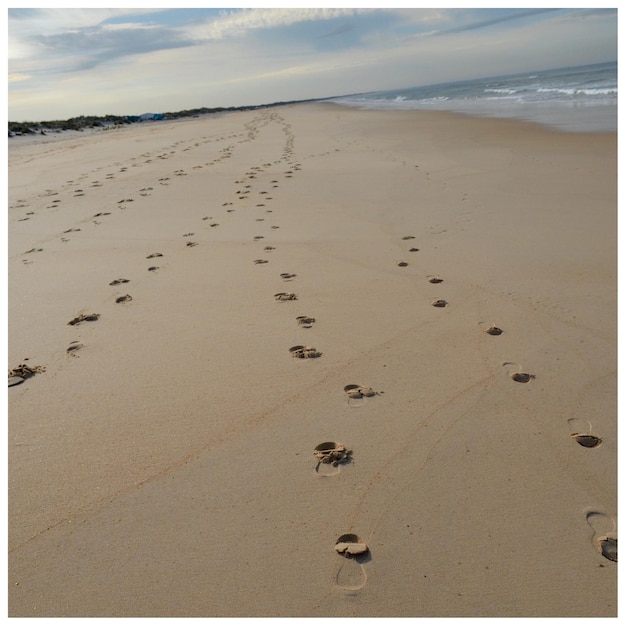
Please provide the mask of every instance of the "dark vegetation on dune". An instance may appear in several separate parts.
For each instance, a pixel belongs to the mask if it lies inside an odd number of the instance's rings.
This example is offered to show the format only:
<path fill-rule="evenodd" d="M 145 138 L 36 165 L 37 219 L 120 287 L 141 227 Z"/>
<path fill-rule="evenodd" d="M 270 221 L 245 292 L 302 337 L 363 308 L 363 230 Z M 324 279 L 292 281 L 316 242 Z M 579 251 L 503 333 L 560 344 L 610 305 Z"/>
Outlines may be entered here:
<path fill-rule="evenodd" d="M 89 115 L 82 115 L 64 120 L 12 122 L 8 121 L 8 137 L 38 134 L 44 134 L 69 130 L 80 131 L 91 128 L 100 128 L 104 129 L 148 121 L 155 121 L 172 120 L 228 112 L 252 110 L 304 102 L 310 102 L 315 100 L 303 100 L 297 101 L 277 102 L 270 104 L 252 106 L 201 108 L 155 114 L 131 115 L 113 115 L 109 114 L 101 116 Z"/>

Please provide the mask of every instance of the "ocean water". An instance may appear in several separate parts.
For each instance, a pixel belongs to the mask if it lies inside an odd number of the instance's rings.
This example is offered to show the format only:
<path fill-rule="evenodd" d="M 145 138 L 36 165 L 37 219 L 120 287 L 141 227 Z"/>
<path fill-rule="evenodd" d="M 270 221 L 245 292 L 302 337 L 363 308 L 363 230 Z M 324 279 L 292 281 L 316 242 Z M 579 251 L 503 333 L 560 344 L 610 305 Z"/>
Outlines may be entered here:
<path fill-rule="evenodd" d="M 512 118 L 536 122 L 569 132 L 600 132 L 617 130 L 617 62 L 565 68 L 423 86 L 399 90 L 372 92 L 333 98 L 332 102 L 360 108 L 398 110 L 422 109 L 431 110 L 447 110 L 478 116 Z"/>

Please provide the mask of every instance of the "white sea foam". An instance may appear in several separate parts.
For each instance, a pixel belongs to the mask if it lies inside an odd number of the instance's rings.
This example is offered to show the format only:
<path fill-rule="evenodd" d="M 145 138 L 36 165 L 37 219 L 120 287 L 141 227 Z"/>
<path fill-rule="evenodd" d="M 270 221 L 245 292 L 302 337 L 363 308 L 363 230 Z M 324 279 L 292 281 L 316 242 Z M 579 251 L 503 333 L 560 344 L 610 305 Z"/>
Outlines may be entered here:
<path fill-rule="evenodd" d="M 517 75 L 425 86 L 408 89 L 360 94 L 332 99 L 336 102 L 361 108 L 394 110 L 421 109 L 440 109 L 496 117 L 510 117 L 537 121 L 566 130 L 589 131 L 616 131 L 617 121 L 617 63 L 552 70 L 525 75 Z"/>

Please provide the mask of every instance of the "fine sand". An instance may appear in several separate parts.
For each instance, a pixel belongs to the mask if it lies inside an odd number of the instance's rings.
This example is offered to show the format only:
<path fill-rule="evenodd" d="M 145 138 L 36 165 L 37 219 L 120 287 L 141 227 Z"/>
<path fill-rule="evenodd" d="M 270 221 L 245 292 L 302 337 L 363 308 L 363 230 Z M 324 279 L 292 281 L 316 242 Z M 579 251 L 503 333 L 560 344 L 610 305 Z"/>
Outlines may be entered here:
<path fill-rule="evenodd" d="M 318 102 L 34 141 L 18 137 L 9 142 L 8 369 L 44 367 L 8 390 L 9 616 L 612 616 L 617 615 L 616 326 L 616 134 L 564 134 L 521 122 L 477 119 L 445 113 L 360 111 Z"/>

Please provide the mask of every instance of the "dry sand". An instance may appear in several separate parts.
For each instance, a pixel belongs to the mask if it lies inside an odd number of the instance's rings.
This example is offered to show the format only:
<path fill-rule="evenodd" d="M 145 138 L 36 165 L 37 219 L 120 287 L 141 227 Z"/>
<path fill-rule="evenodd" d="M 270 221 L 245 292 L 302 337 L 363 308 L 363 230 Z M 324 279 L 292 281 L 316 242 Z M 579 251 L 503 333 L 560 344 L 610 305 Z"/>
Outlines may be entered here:
<path fill-rule="evenodd" d="M 444 113 L 359 111 L 328 104 L 304 104 L 181 121 L 147 124 L 42 142 L 11 140 L 9 150 L 9 368 L 25 363 L 47 368 L 9 391 L 9 615 L 16 616 L 616 616 L 618 565 L 601 554 L 603 538 L 617 538 L 616 403 L 616 134 L 564 134 L 520 122 L 476 119 Z M 317 462 L 315 446 L 333 442 L 353 452 L 337 465 Z M 579 446 L 572 433 L 592 434 L 602 439 L 596 448 Z M 308 346 L 322 353 L 318 358 L 294 358 L 293 346 Z M 380 394 L 345 393 L 347 385 L 362 385 Z M 69 325 L 76 316 L 93 313 L 100 319 Z M 297 293 L 297 300 L 276 301 L 276 293 Z M 492 324 L 505 331 L 497 336 L 484 333 Z M 515 382 L 515 373 L 531 374 L 527 382 Z"/>

